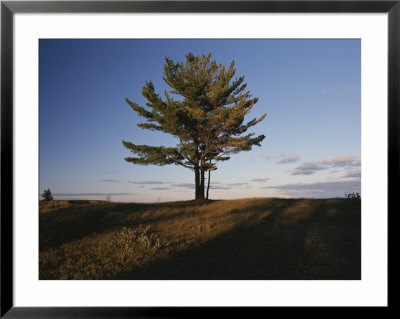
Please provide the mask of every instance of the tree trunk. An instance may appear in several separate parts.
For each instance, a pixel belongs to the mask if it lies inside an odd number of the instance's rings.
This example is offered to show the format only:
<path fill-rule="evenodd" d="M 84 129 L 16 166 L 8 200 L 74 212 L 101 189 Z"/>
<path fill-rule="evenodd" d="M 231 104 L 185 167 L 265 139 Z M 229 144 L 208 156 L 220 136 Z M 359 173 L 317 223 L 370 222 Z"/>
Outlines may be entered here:
<path fill-rule="evenodd" d="M 201 173 L 200 180 L 200 198 L 203 199 L 204 199 L 205 182 L 205 178 L 204 165 L 202 165 L 202 167 L 200 169 Z"/>
<path fill-rule="evenodd" d="M 199 189 L 200 179 L 199 168 L 197 167 L 196 166 L 194 170 L 195 172 L 195 199 L 198 199 L 199 197 Z"/>
<path fill-rule="evenodd" d="M 195 167 L 195 199 L 204 199 L 204 171 L 199 167 Z"/>
<path fill-rule="evenodd" d="M 208 201 L 209 197 L 209 193 L 210 181 L 210 176 L 211 170 L 212 169 L 208 170 L 208 180 L 207 185 L 206 198 Z"/>

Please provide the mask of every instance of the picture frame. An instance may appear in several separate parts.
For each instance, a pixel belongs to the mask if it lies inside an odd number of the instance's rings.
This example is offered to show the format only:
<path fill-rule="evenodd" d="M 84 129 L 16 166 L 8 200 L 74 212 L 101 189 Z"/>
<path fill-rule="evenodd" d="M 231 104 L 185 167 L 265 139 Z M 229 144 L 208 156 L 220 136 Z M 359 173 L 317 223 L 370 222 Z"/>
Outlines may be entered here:
<path fill-rule="evenodd" d="M 270 1 L 1 1 L 1 8 L 1 200 L 1 317 L 12 318 L 67 318 L 71 317 L 88 318 L 177 317 L 203 317 L 209 313 L 218 316 L 226 315 L 229 310 L 240 315 L 247 315 L 252 311 L 259 311 L 263 313 L 271 309 L 257 307 L 233 309 L 205 307 L 201 308 L 185 307 L 31 307 L 14 307 L 13 272 L 13 206 L 13 99 L 13 18 L 15 13 L 119 13 L 124 12 L 147 13 L 213 13 L 236 12 L 255 13 L 259 12 L 278 13 L 388 13 L 388 19 L 388 146 L 388 219 L 394 214 L 396 192 L 399 186 L 399 145 L 400 141 L 398 121 L 400 117 L 399 105 L 400 101 L 400 1 L 323 1 L 285 1 Z M 286 311 L 304 311 L 304 308 L 290 307 Z M 389 309 L 391 304 L 389 297 L 388 304 Z"/>

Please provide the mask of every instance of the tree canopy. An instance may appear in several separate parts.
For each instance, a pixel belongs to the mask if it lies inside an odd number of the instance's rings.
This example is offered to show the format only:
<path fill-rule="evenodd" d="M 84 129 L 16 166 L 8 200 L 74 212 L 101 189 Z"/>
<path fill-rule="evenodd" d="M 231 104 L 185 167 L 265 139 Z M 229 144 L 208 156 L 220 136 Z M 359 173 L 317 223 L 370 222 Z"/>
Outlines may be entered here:
<path fill-rule="evenodd" d="M 45 189 L 42 195 L 40 196 L 42 196 L 44 201 L 49 202 L 47 201 L 52 201 L 53 199 L 52 193 L 51 193 L 50 189 Z"/>
<path fill-rule="evenodd" d="M 140 165 L 161 165 L 175 164 L 193 170 L 195 174 L 195 199 L 204 199 L 204 187 L 205 173 L 211 171 L 217 169 L 218 162 L 229 160 L 231 154 L 243 151 L 250 151 L 254 145 L 260 146 L 265 136 L 252 133 L 246 133 L 249 128 L 260 122 L 265 118 L 265 114 L 244 124 L 244 118 L 259 99 L 252 97 L 244 82 L 244 76 L 234 78 L 236 71 L 233 60 L 228 67 L 211 60 L 211 54 L 198 56 L 188 53 L 185 62 L 175 62 L 171 59 L 165 58 L 163 80 L 172 89 L 168 92 L 164 91 L 162 96 L 156 92 L 152 82 L 148 81 L 142 89 L 142 94 L 147 99 L 146 108 L 128 99 L 125 100 L 137 114 L 147 120 L 137 125 L 141 128 L 170 134 L 178 139 L 178 143 L 175 147 L 138 145 L 122 140 L 123 145 L 133 153 L 136 157 L 126 157 L 125 161 Z"/>

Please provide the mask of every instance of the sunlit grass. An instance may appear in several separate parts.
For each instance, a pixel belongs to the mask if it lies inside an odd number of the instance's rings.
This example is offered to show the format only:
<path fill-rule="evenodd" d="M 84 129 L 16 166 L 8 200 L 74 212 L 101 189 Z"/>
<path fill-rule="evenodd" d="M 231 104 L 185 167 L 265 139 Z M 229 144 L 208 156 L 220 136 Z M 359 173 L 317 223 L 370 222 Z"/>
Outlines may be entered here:
<path fill-rule="evenodd" d="M 201 202 L 193 201 L 149 204 L 97 202 L 79 202 L 57 201 L 48 204 L 40 202 L 39 273 L 40 279 L 361 279 L 361 201 L 349 199 L 329 199 L 325 200 L 260 198 Z"/>

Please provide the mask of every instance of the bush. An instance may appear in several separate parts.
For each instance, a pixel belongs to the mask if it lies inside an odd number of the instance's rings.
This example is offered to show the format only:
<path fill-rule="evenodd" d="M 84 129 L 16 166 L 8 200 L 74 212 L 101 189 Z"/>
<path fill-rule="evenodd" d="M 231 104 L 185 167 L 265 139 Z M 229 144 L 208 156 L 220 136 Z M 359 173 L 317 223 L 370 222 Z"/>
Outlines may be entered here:
<path fill-rule="evenodd" d="M 347 194 L 345 192 L 345 197 L 348 199 L 352 199 L 361 200 L 361 197 L 359 193 L 353 193 L 355 192 Z"/>

